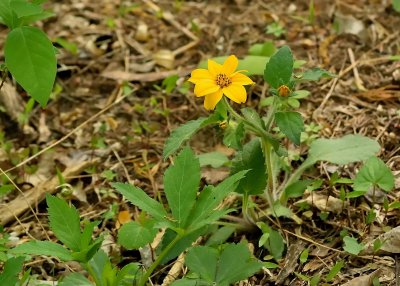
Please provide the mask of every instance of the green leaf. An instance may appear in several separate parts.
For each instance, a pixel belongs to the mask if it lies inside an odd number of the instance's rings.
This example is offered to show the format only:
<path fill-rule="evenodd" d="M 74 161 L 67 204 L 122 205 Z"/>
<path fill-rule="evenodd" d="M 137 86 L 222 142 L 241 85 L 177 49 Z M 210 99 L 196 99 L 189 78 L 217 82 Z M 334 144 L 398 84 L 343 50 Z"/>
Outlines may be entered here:
<path fill-rule="evenodd" d="M 188 146 L 182 150 L 174 161 L 174 165 L 169 167 L 164 174 L 164 191 L 166 196 L 172 213 L 177 222 L 178 226 L 180 227 L 184 226 L 188 218 L 189 213 L 194 205 L 201 178 L 200 175 L 200 166 L 199 161 L 195 156 L 192 150 Z"/>
<path fill-rule="evenodd" d="M 275 122 L 279 128 L 281 132 L 285 134 L 291 141 L 297 145 L 300 145 L 300 138 L 301 134 L 304 130 L 304 123 L 301 114 L 297 112 L 276 112 L 275 115 Z"/>
<path fill-rule="evenodd" d="M 232 148 L 238 150 L 242 149 L 242 142 L 245 136 L 245 130 L 243 122 L 240 122 L 238 125 L 235 121 L 234 125 L 231 120 L 228 126 L 225 130 L 224 135 L 223 142 L 227 147 Z"/>
<path fill-rule="evenodd" d="M 193 209 L 190 214 L 190 219 L 188 222 L 192 229 L 199 228 L 203 226 L 210 220 L 206 219 L 212 214 L 217 214 L 215 209 L 230 192 L 234 191 L 235 187 L 240 180 L 242 180 L 247 173 L 247 170 L 241 171 L 229 177 L 222 182 L 216 187 L 208 186 L 201 192 L 199 197 Z M 217 221 L 218 217 L 212 217 Z"/>
<path fill-rule="evenodd" d="M 219 259 L 215 282 L 217 285 L 230 284 L 248 278 L 256 272 L 262 267 L 262 263 L 252 258 L 248 248 L 243 242 L 238 244 L 230 244 L 226 245 L 221 254 Z M 205 260 L 204 263 L 208 263 Z"/>
<path fill-rule="evenodd" d="M 116 286 L 130 286 L 135 285 L 134 281 L 135 282 L 140 274 L 141 274 L 141 266 L 137 263 L 130 263 L 126 265 L 118 272 L 117 277 Z"/>
<path fill-rule="evenodd" d="M 10 29 L 14 29 L 16 27 L 20 24 L 20 20 L 19 20 L 17 15 L 13 10 L 11 7 L 11 0 L 1 0 L 0 3 L 0 16 L 5 25 L 7 25 Z"/>
<path fill-rule="evenodd" d="M 274 88 L 277 88 L 282 85 L 289 85 L 293 70 L 293 66 L 294 62 L 292 52 L 288 46 L 283 46 L 272 56 L 267 64 L 266 64 L 264 72 L 264 78 L 267 83 Z"/>
<path fill-rule="evenodd" d="M 200 279 L 190 279 L 184 278 L 175 281 L 170 285 L 173 286 L 213 286 L 213 285 L 206 281 L 204 281 Z"/>
<path fill-rule="evenodd" d="M 99 250 L 88 263 L 88 271 L 94 280 L 96 286 L 110 286 L 116 284 L 117 272 L 115 268 L 113 268 L 111 263 L 108 257 L 103 250 Z"/>
<path fill-rule="evenodd" d="M 327 275 L 325 277 L 325 281 L 328 282 L 332 281 L 334 277 L 338 274 L 343 267 L 344 266 L 344 262 L 345 261 L 341 260 L 337 262 L 336 263 L 331 269 Z"/>
<path fill-rule="evenodd" d="M 343 240 L 345 244 L 343 247 L 343 249 L 349 253 L 354 255 L 358 255 L 364 248 L 364 245 L 357 242 L 357 241 L 355 238 L 347 236 L 346 235 L 343 239 Z"/>
<path fill-rule="evenodd" d="M 157 221 L 162 222 L 166 221 L 167 214 L 164 208 L 160 203 L 153 199 L 148 196 L 144 191 L 137 187 L 133 186 L 129 184 L 119 183 L 111 183 L 112 187 L 116 189 L 119 192 L 129 201 L 134 205 L 138 206 L 142 210 L 154 217 Z"/>
<path fill-rule="evenodd" d="M 255 44 L 250 47 L 249 51 L 248 51 L 250 55 L 257 56 L 263 56 L 270 57 L 276 52 L 276 48 L 273 42 L 274 41 L 267 41 L 262 44 Z"/>
<path fill-rule="evenodd" d="M 318 68 L 314 68 L 304 72 L 302 76 L 300 77 L 299 81 L 317 81 L 321 79 L 322 78 L 329 78 L 336 77 L 336 75 L 327 71 L 323 69 Z"/>
<path fill-rule="evenodd" d="M 265 125 L 263 121 L 260 117 L 258 113 L 252 108 L 242 108 L 241 111 L 245 119 L 250 122 L 262 129 L 266 128 L 265 127 Z"/>
<path fill-rule="evenodd" d="M 36 5 L 23 0 L 13 0 L 10 2 L 10 6 L 15 13 L 17 14 L 18 18 L 39 14 L 44 10 L 38 5 Z"/>
<path fill-rule="evenodd" d="M 236 231 L 236 227 L 232 226 L 223 226 L 217 230 L 210 236 L 205 244 L 207 246 L 217 246 L 226 242 L 227 239 Z"/>
<path fill-rule="evenodd" d="M 285 246 L 284 240 L 280 233 L 274 229 L 270 229 L 269 232 L 269 238 L 265 244 L 264 245 L 269 251 L 274 258 L 275 260 L 279 260 L 282 257 Z"/>
<path fill-rule="evenodd" d="M 231 169 L 231 174 L 235 174 L 241 171 L 245 170 L 249 170 L 244 179 L 242 179 L 236 189 L 236 192 L 243 194 L 250 195 L 262 194 L 265 189 L 267 181 L 266 176 L 266 170 L 264 156 L 261 147 L 260 139 L 256 138 L 251 141 L 243 146 L 243 150 L 237 153 L 235 158 L 233 159 Z"/>
<path fill-rule="evenodd" d="M 125 248 L 130 250 L 134 249 L 138 249 L 152 242 L 158 231 L 154 226 L 154 221 L 148 220 L 142 223 L 140 223 L 135 221 L 129 222 L 123 225 L 120 229 L 118 233 L 118 244 L 122 245 Z"/>
<path fill-rule="evenodd" d="M 0 275 L 0 285 L 11 286 L 15 285 L 18 281 L 18 275 L 22 270 L 24 259 L 24 257 L 12 257 L 14 258 L 9 258 L 4 264 L 3 268 L 3 272 Z"/>
<path fill-rule="evenodd" d="M 58 285 L 61 286 L 93 286 L 93 285 L 83 274 L 79 273 L 72 273 L 64 278 Z"/>
<path fill-rule="evenodd" d="M 311 165 L 318 161 L 327 161 L 334 164 L 343 165 L 354 162 L 363 161 L 374 155 L 380 150 L 380 146 L 375 140 L 359 135 L 348 135 L 337 139 L 317 139 L 311 144 L 307 161 Z"/>
<path fill-rule="evenodd" d="M 392 0 L 392 5 L 395 11 L 399 12 L 400 14 L 400 0 Z"/>
<path fill-rule="evenodd" d="M 86 224 L 83 231 L 81 235 L 81 245 L 80 249 L 83 250 L 87 249 L 89 247 L 90 243 L 92 240 L 92 236 L 94 229 L 100 222 L 99 221 L 95 221 Z"/>
<path fill-rule="evenodd" d="M 37 28 L 24 26 L 13 29 L 8 35 L 4 46 L 5 62 L 7 67 L 16 80 L 34 99 L 40 103 L 42 107 L 45 107 L 52 91 L 57 69 L 57 64 L 54 47 L 44 32 Z"/>
<path fill-rule="evenodd" d="M 184 142 L 190 139 L 199 129 L 203 127 L 203 124 L 209 119 L 204 117 L 198 118 L 200 119 L 190 121 L 184 124 L 173 130 L 170 136 L 166 141 L 163 152 L 163 156 L 164 160 L 168 157 L 176 152 Z"/>
<path fill-rule="evenodd" d="M 303 196 L 304 192 L 308 186 L 309 185 L 310 185 L 312 181 L 310 180 L 300 180 L 286 187 L 284 191 L 284 195 L 281 197 L 285 200 L 289 199 L 290 198 L 297 198 Z"/>
<path fill-rule="evenodd" d="M 80 218 L 79 213 L 74 206 L 70 207 L 64 200 L 48 194 L 46 196 L 46 201 L 48 206 L 49 222 L 52 231 L 54 232 L 55 236 L 69 248 L 74 251 L 80 251 L 81 241 Z"/>
<path fill-rule="evenodd" d="M 214 168 L 218 168 L 225 165 L 225 164 L 229 162 L 229 158 L 223 153 L 219 152 L 209 152 L 211 153 L 206 153 L 199 155 L 198 156 L 198 157 L 200 164 L 201 167 L 210 165 L 210 166 Z"/>
<path fill-rule="evenodd" d="M 387 192 L 390 192 L 394 187 L 394 178 L 393 174 L 390 169 L 383 161 L 376 157 L 370 157 L 365 163 L 355 177 L 353 187 L 355 191 L 359 191 L 366 192 L 371 188 L 378 187 Z"/>
<path fill-rule="evenodd" d="M 185 262 L 188 268 L 200 275 L 201 278 L 207 281 L 212 282 L 215 280 L 219 255 L 218 250 L 207 246 L 197 246 L 190 249 L 187 254 L 185 258 Z"/>
<path fill-rule="evenodd" d="M 10 250 L 11 253 L 18 254 L 41 255 L 51 256 L 56 257 L 64 261 L 72 261 L 73 259 L 71 252 L 59 244 L 53 242 L 47 241 L 28 241 L 28 242 L 21 244 Z"/>
<path fill-rule="evenodd" d="M 300 258 L 299 259 L 301 263 L 303 263 L 307 262 L 309 254 L 309 252 L 308 248 L 305 248 L 300 255 Z"/>

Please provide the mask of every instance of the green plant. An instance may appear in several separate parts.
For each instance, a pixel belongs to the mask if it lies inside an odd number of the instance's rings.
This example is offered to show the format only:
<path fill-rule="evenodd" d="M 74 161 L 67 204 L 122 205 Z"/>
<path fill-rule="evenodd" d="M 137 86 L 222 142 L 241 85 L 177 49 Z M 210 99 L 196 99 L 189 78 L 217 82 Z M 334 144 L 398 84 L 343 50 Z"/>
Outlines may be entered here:
<path fill-rule="evenodd" d="M 279 37 L 284 34 L 286 33 L 286 31 L 284 27 L 282 26 L 277 22 L 274 22 L 266 26 L 266 32 L 267 34 L 271 34 L 275 36 L 275 37 Z"/>
<path fill-rule="evenodd" d="M 43 31 L 38 28 L 29 26 L 34 22 L 53 16 L 53 13 L 47 11 L 42 8 L 43 1 L 40 0 L 29 2 L 25 0 L 4 0 L 0 2 L 0 23 L 6 25 L 10 30 L 8 34 L 4 45 L 5 67 L 13 76 L 16 80 L 28 93 L 33 98 L 40 103 L 42 107 L 46 106 L 48 100 L 52 91 L 57 69 L 56 54 L 55 50 L 51 42 Z"/>

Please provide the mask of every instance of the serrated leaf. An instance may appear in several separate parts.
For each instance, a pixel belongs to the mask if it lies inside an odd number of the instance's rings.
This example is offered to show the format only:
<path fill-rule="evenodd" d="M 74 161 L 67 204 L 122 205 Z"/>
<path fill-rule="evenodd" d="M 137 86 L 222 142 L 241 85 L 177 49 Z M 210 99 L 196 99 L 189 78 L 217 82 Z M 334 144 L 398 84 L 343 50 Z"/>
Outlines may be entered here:
<path fill-rule="evenodd" d="M 363 161 L 375 155 L 380 150 L 380 146 L 375 140 L 359 135 L 347 135 L 343 137 L 335 139 L 318 139 L 313 142 L 310 147 L 307 163 L 311 165 L 318 161 L 327 161 L 334 164 L 343 165 L 354 162 Z"/>
<path fill-rule="evenodd" d="M 304 130 L 304 123 L 301 114 L 297 112 L 276 112 L 275 115 L 275 122 L 279 128 L 281 132 L 285 134 L 291 141 L 297 145 L 300 145 L 300 138 L 301 134 Z"/>
<path fill-rule="evenodd" d="M 189 147 L 185 147 L 176 158 L 173 165 L 167 169 L 164 175 L 164 191 L 168 201 L 169 206 L 173 216 L 176 220 L 179 227 L 183 227 L 189 218 L 188 215 L 194 205 L 201 178 L 200 173 L 200 166 L 199 161 Z"/>
<path fill-rule="evenodd" d="M 54 47 L 43 31 L 35 27 L 24 26 L 13 29 L 8 35 L 5 44 L 4 50 L 6 66 L 16 80 L 36 101 L 40 103 L 42 107 L 45 107 L 52 91 L 57 69 L 57 64 Z"/>
<path fill-rule="evenodd" d="M 51 229 L 59 240 L 64 243 L 67 247 L 76 252 L 80 250 L 81 241 L 80 218 L 79 213 L 74 206 L 70 206 L 63 200 L 54 196 L 47 194 L 46 197 L 46 201 L 48 206 L 49 222 Z"/>
<path fill-rule="evenodd" d="M 220 256 L 218 264 L 218 268 L 215 281 L 218 285 L 228 285 L 241 280 L 248 278 L 256 272 L 262 267 L 262 263 L 252 258 L 248 248 L 243 242 L 238 244 L 228 244 L 223 250 Z M 205 260 L 204 263 L 208 263 Z"/>
<path fill-rule="evenodd" d="M 321 79 L 322 78 L 331 78 L 336 76 L 336 75 L 330 72 L 323 69 L 318 68 L 315 68 L 305 71 L 299 80 L 302 81 L 317 81 Z"/>
<path fill-rule="evenodd" d="M 188 268 L 200 275 L 201 278 L 207 281 L 212 282 L 215 280 L 219 255 L 218 250 L 207 246 L 197 246 L 190 249 L 187 254 L 185 258 L 185 262 Z"/>
<path fill-rule="evenodd" d="M 0 275 L 0 285 L 4 285 L 6 286 L 10 285 L 15 285 L 18 281 L 18 275 L 22 270 L 24 259 L 24 257 L 12 257 L 14 258 L 9 258 L 4 264 L 2 273 Z"/>
<path fill-rule="evenodd" d="M 237 152 L 236 156 L 232 161 L 231 174 L 235 174 L 241 171 L 245 170 L 249 170 L 244 179 L 242 179 L 236 189 L 236 192 L 243 194 L 252 195 L 261 194 L 265 189 L 267 181 L 266 176 L 266 170 L 264 157 L 259 139 L 256 138 L 251 141 L 243 146 L 243 151 Z"/>
<path fill-rule="evenodd" d="M 353 187 L 355 191 L 367 192 L 370 188 L 374 187 L 378 187 L 387 192 L 390 192 L 394 187 L 394 178 L 393 174 L 390 169 L 383 161 L 376 157 L 370 157 L 365 163 L 355 177 Z"/>
<path fill-rule="evenodd" d="M 83 250 L 84 250 L 89 247 L 90 243 L 92 239 L 92 235 L 95 227 L 100 223 L 99 221 L 95 221 L 86 224 L 83 231 L 82 230 L 81 239 L 81 245 L 80 249 Z"/>
<path fill-rule="evenodd" d="M 250 122 L 262 129 L 264 129 L 264 123 L 257 112 L 252 108 L 242 108 L 241 111 L 245 119 Z"/>
<path fill-rule="evenodd" d="M 235 187 L 239 181 L 243 179 L 247 173 L 247 170 L 243 170 L 229 177 L 222 182 L 216 187 L 208 186 L 201 192 L 199 197 L 193 209 L 190 214 L 190 227 L 193 229 L 201 227 L 206 223 L 206 218 L 212 214 L 223 214 L 218 212 L 214 210 L 229 193 L 234 191 Z"/>
<path fill-rule="evenodd" d="M 142 223 L 140 223 L 135 221 L 129 222 L 123 225 L 120 229 L 118 233 L 118 244 L 129 250 L 138 249 L 152 242 L 158 231 L 154 226 L 154 221 L 148 220 Z"/>
<path fill-rule="evenodd" d="M 264 78 L 267 83 L 274 88 L 277 88 L 282 85 L 287 85 L 288 87 L 292 75 L 294 62 L 292 52 L 288 46 L 283 46 L 272 56 L 267 64 L 266 64 L 264 72 Z"/>
<path fill-rule="evenodd" d="M 61 286 L 93 286 L 93 284 L 82 274 L 77 272 L 75 273 L 70 274 L 63 279 L 58 285 Z"/>
<path fill-rule="evenodd" d="M 218 168 L 224 165 L 229 162 L 229 158 L 223 153 L 219 152 L 208 152 L 210 153 L 206 153 L 198 155 L 198 157 L 200 164 L 201 167 L 207 166 L 209 165 L 214 168 Z"/>
<path fill-rule="evenodd" d="M 345 246 L 344 244 L 343 249 L 349 253 L 354 255 L 358 255 L 364 248 L 364 245 L 357 242 L 357 241 L 355 238 L 347 236 L 346 235 L 343 239 Z"/>
<path fill-rule="evenodd" d="M 72 261 L 73 259 L 71 252 L 59 244 L 53 242 L 47 241 L 28 241 L 28 242 L 21 244 L 10 250 L 11 253 L 18 254 L 41 255 L 51 256 L 56 257 L 64 261 Z"/>
<path fill-rule="evenodd" d="M 119 192 L 129 201 L 134 205 L 138 206 L 142 210 L 154 217 L 157 221 L 162 222 L 166 221 L 167 213 L 164 208 L 160 203 L 153 199 L 148 196 L 144 191 L 137 187 L 129 184 L 123 183 L 111 183 L 112 187 L 116 189 Z"/>
<path fill-rule="evenodd" d="M 173 130 L 170 136 L 166 141 L 163 152 L 163 156 L 164 160 L 168 157 L 176 152 L 184 142 L 188 140 L 199 130 L 208 119 L 208 118 L 202 117 L 198 119 L 190 121 L 184 124 Z"/>

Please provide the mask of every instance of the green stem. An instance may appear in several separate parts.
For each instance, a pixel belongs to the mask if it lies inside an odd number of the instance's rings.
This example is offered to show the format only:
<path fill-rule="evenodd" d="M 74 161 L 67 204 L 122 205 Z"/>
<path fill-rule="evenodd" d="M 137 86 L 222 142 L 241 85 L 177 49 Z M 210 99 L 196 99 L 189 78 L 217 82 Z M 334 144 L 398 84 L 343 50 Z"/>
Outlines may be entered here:
<path fill-rule="evenodd" d="M 146 283 L 153 272 L 161 262 L 164 258 L 169 252 L 176 244 L 178 241 L 182 239 L 184 235 L 178 233 L 174 240 L 172 240 L 160 254 L 157 258 L 151 265 L 147 270 L 145 274 L 141 278 L 138 284 L 138 286 L 145 286 Z"/>
<path fill-rule="evenodd" d="M 271 108 L 269 110 L 265 121 L 266 127 L 267 132 L 269 132 L 272 126 L 272 124 L 274 117 L 276 109 L 276 96 L 273 96 L 273 100 L 271 106 Z"/>
<path fill-rule="evenodd" d="M 265 158 L 265 164 L 267 168 L 268 178 L 267 191 L 270 196 L 271 196 L 273 201 L 277 200 L 276 199 L 276 195 L 274 177 L 273 172 L 272 157 L 271 150 L 271 146 L 268 141 L 264 140 L 262 140 L 262 144 L 264 152 Z"/>

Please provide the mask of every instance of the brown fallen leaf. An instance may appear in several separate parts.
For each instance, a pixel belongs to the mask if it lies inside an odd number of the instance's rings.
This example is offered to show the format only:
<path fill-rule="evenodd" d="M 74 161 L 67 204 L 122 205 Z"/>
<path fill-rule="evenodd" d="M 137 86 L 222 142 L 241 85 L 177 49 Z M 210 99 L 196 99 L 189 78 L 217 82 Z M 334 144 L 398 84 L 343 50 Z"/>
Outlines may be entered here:
<path fill-rule="evenodd" d="M 144 73 L 132 73 L 118 70 L 112 71 L 106 71 L 101 74 L 103 77 L 120 81 L 133 81 L 150 82 L 164 79 L 172 75 L 185 76 L 189 75 L 193 68 L 187 69 L 176 70 L 156 72 Z"/>
<path fill-rule="evenodd" d="M 322 194 L 317 193 L 313 192 L 315 193 L 310 194 L 307 198 L 296 202 L 295 205 L 300 204 L 306 202 L 306 203 L 315 207 L 322 211 L 328 212 L 339 213 L 348 205 L 348 203 L 341 200 L 340 199 Z"/>
<path fill-rule="evenodd" d="M 383 234 L 382 234 L 375 239 L 367 243 L 365 248 L 361 253 L 361 255 L 382 254 L 393 253 L 400 253 L 400 226 L 397 226 L 389 231 Z M 375 253 L 373 246 L 375 241 L 379 241 L 378 240 L 383 243 L 381 247 Z"/>
<path fill-rule="evenodd" d="M 373 280 L 374 278 L 379 276 L 381 271 L 380 269 L 377 270 L 368 275 L 364 275 L 353 279 L 342 285 L 343 286 L 372 286 Z"/>

